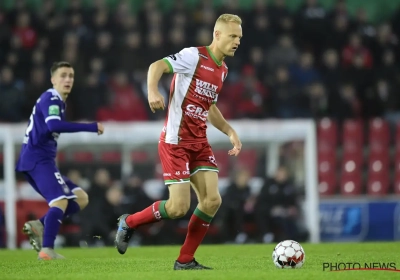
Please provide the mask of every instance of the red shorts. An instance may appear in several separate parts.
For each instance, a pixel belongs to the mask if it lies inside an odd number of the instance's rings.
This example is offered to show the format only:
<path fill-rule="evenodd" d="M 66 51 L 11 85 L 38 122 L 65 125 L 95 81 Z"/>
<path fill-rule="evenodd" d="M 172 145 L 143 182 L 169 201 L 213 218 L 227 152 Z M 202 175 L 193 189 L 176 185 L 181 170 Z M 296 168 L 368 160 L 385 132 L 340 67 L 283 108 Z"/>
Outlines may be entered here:
<path fill-rule="evenodd" d="M 159 154 L 163 170 L 163 177 L 166 185 L 178 183 L 190 182 L 190 176 L 201 170 L 205 170 L 218 172 L 217 164 L 213 153 L 211 147 L 208 143 L 203 143 L 183 145 L 170 144 L 160 141 L 159 144 Z"/>

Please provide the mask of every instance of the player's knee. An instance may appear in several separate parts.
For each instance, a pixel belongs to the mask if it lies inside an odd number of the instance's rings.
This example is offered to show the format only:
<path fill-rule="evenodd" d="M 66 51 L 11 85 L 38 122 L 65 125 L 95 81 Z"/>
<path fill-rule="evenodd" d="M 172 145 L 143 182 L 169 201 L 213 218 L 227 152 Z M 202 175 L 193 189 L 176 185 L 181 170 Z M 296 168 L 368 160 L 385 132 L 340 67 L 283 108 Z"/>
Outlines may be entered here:
<path fill-rule="evenodd" d="M 64 213 L 68 205 L 68 200 L 66 199 L 62 199 L 60 200 L 55 201 L 48 206 L 53 207 L 55 207 L 60 208 Z"/>
<path fill-rule="evenodd" d="M 177 219 L 182 217 L 186 215 L 186 214 L 189 210 L 190 206 L 190 203 L 188 202 L 174 202 L 172 201 L 168 204 L 167 202 L 166 207 L 166 211 L 170 219 Z"/>
<path fill-rule="evenodd" d="M 220 195 L 218 194 L 219 195 L 209 196 L 207 197 L 200 202 L 202 206 L 203 209 L 206 210 L 207 213 L 216 213 L 221 205 L 222 203 L 222 199 Z"/>
<path fill-rule="evenodd" d="M 86 194 L 78 199 L 80 200 L 77 200 L 78 205 L 79 205 L 81 210 L 83 210 L 89 203 L 89 198 L 87 194 L 85 193 Z"/>
<path fill-rule="evenodd" d="M 88 195 L 85 191 L 81 190 L 79 190 L 74 193 L 78 196 L 77 197 L 75 200 L 76 202 L 79 206 L 82 211 L 89 203 L 89 199 Z"/>

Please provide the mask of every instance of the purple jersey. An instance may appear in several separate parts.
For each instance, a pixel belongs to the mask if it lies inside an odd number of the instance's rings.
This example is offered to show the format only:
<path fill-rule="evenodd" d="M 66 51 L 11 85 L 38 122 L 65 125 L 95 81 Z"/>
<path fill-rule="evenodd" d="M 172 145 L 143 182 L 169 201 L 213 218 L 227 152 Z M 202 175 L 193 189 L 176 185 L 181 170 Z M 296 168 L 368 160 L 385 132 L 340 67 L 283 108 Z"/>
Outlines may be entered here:
<path fill-rule="evenodd" d="M 65 115 L 66 105 L 58 92 L 54 89 L 49 89 L 40 96 L 35 105 L 32 112 L 27 129 L 26 129 L 22 147 L 18 162 L 16 168 L 17 171 L 28 171 L 33 169 L 38 162 L 50 161 L 55 162 L 57 151 L 57 140 L 61 132 L 78 132 L 82 131 L 91 132 L 97 132 L 97 123 L 84 124 L 76 123 L 69 123 L 64 121 Z"/>
<path fill-rule="evenodd" d="M 27 129 L 26 129 L 22 147 L 17 167 L 17 171 L 27 171 L 32 169 L 38 161 L 47 160 L 55 160 L 57 151 L 57 140 L 60 134 L 50 131 L 46 123 L 50 120 L 64 120 L 65 116 L 65 110 L 66 106 L 58 92 L 54 89 L 49 89 L 40 96 L 35 105 L 32 112 Z"/>

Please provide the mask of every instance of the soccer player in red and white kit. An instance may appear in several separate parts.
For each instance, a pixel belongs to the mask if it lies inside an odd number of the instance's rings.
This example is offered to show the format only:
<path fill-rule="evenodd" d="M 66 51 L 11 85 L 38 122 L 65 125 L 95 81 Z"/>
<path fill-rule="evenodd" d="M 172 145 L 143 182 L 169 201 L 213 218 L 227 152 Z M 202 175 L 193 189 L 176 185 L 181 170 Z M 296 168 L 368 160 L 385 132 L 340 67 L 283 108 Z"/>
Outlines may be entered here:
<path fill-rule="evenodd" d="M 190 187 L 192 186 L 197 195 L 198 204 L 189 222 L 187 235 L 174 266 L 174 270 L 203 269 L 212 269 L 198 263 L 194 257 L 195 252 L 202 241 L 209 227 L 211 221 L 221 204 L 221 199 L 218 186 L 218 167 L 206 135 L 206 120 L 230 138 L 233 148 L 227 152 L 232 156 L 237 156 L 243 146 L 236 132 L 223 117 L 216 104 L 220 92 L 229 70 L 224 62 L 225 57 L 234 55 L 240 43 L 242 36 L 241 19 L 237 15 L 223 14 L 217 19 L 213 34 L 213 41 L 210 46 L 184 48 L 178 53 L 157 61 L 150 65 L 148 73 L 148 99 L 151 110 L 164 109 L 165 105 L 164 100 L 158 89 L 159 80 L 164 73 L 175 73 L 171 86 L 170 98 L 168 113 L 161 135 L 158 147 L 165 183 L 169 188 L 169 199 L 165 201 L 158 201 L 142 211 L 131 215 L 126 214 L 119 217 L 119 225 L 115 240 L 115 244 L 120 254 L 125 254 L 134 230 L 142 225 L 156 222 L 162 219 L 176 219 L 184 216 L 190 208 Z"/>

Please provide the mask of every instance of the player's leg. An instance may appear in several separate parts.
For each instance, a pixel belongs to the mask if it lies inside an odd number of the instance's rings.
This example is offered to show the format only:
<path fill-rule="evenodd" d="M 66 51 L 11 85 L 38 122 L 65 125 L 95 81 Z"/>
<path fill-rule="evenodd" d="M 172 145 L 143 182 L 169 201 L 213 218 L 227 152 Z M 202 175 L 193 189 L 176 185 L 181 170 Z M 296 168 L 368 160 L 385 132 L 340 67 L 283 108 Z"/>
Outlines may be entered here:
<path fill-rule="evenodd" d="M 44 227 L 44 220 L 45 216 L 44 216 L 39 220 L 32 220 L 25 223 L 23 227 L 23 232 L 28 236 L 30 244 L 33 246 L 31 247 L 39 253 L 42 247 L 42 243 Z M 24 172 L 25 177 L 28 182 L 35 190 L 37 193 L 41 194 L 35 182 L 29 175 L 27 172 Z M 43 222 L 40 221 L 43 220 Z"/>
<path fill-rule="evenodd" d="M 176 219 L 184 216 L 190 207 L 190 182 L 188 167 L 189 158 L 184 148 L 162 142 L 159 143 L 159 152 L 163 170 L 163 175 L 165 183 L 169 188 L 169 200 L 157 201 L 140 212 L 132 214 L 124 214 L 119 218 L 118 229 L 116 234 L 115 245 L 120 254 L 124 254 L 128 247 L 130 239 L 135 229 L 142 225 L 157 222 L 163 219 Z"/>
<path fill-rule="evenodd" d="M 221 204 L 221 198 L 218 187 L 218 170 L 216 162 L 210 146 L 207 144 L 199 145 L 197 152 L 194 152 L 191 156 L 192 161 L 190 166 L 191 176 L 191 182 L 198 198 L 198 205 L 190 219 L 187 235 L 184 243 L 180 251 L 180 255 L 175 263 L 174 269 L 178 270 L 191 269 L 212 269 L 201 265 L 194 259 L 194 255 L 198 247 L 201 243 L 208 230 L 210 224 Z"/>
<path fill-rule="evenodd" d="M 205 171 L 201 170 L 191 177 L 193 187 L 195 191 L 199 201 L 198 205 L 190 219 L 186 238 L 184 243 L 180 250 L 180 254 L 175 264 L 175 269 L 211 269 L 197 263 L 194 257 L 195 252 L 203 240 L 209 228 L 211 222 L 221 204 L 221 197 L 218 190 L 218 173 L 213 171 Z"/>
<path fill-rule="evenodd" d="M 64 214 L 64 218 L 71 216 L 78 212 L 82 210 L 88 205 L 89 201 L 88 194 L 82 189 L 71 181 L 68 177 L 64 176 L 63 175 L 63 179 L 66 184 L 70 190 L 75 196 L 75 198 L 73 199 L 69 199 L 67 207 Z"/>
<path fill-rule="evenodd" d="M 72 193 L 76 195 L 76 199 L 69 199 L 68 202 L 67 208 L 65 209 L 63 218 L 68 217 L 84 209 L 88 204 L 88 196 L 86 192 L 70 181 L 67 177 L 63 176 L 65 182 Z M 44 231 L 44 227 L 46 216 L 46 215 L 37 220 L 29 221 L 25 223 L 23 228 L 23 232 L 28 235 L 31 244 L 34 249 L 38 252 L 41 250 Z M 30 176 L 26 173 L 26 177 L 29 183 L 40 193 L 37 188 L 36 184 Z"/>
<path fill-rule="evenodd" d="M 35 183 L 40 193 L 47 201 L 50 207 L 45 216 L 42 248 L 39 254 L 39 259 L 46 260 L 64 258 L 54 251 L 54 245 L 55 239 L 58 233 L 66 210 L 68 206 L 68 199 L 76 199 L 76 195 L 72 193 L 70 188 L 67 185 L 55 165 L 51 163 L 44 163 L 40 164 L 37 164 L 33 170 L 28 172 L 29 175 Z"/>

